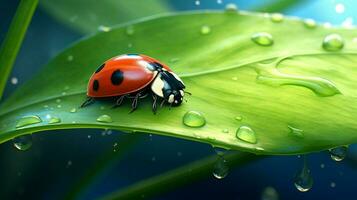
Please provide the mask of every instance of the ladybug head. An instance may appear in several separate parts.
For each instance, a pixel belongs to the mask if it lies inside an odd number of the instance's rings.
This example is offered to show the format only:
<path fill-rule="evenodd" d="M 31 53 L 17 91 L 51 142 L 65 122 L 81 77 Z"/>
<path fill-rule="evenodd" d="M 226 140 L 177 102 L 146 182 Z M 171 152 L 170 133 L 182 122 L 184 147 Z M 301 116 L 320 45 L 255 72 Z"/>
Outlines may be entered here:
<path fill-rule="evenodd" d="M 168 92 L 166 96 L 166 101 L 173 106 L 178 106 L 182 103 L 184 94 L 183 90 L 174 90 L 170 91 L 166 91 Z"/>

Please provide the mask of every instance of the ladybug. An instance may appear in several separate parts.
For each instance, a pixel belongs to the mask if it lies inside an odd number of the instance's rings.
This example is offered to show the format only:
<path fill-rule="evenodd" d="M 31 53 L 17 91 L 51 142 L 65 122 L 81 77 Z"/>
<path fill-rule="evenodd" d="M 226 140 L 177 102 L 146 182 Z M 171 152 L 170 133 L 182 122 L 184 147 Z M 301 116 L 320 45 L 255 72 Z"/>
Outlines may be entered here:
<path fill-rule="evenodd" d="M 153 100 L 152 109 L 154 113 L 156 113 L 158 100 L 162 99 L 161 106 L 166 102 L 172 106 L 179 106 L 182 102 L 185 93 L 189 93 L 184 91 L 185 87 L 183 82 L 168 66 L 153 58 L 142 54 L 126 54 L 113 57 L 105 62 L 94 72 L 89 81 L 87 91 L 87 100 L 80 107 L 84 107 L 94 102 L 95 99 L 106 98 L 106 97 L 117 98 L 114 107 L 120 106 L 125 99 L 132 99 L 132 112 L 137 109 L 139 100 L 148 96 L 151 95 Z"/>

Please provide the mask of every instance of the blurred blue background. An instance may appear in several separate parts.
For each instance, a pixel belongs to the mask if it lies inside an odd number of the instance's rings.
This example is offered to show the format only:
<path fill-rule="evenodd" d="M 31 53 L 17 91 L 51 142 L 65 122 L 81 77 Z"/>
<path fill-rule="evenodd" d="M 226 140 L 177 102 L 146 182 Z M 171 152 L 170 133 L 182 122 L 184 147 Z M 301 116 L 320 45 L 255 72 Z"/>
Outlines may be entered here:
<path fill-rule="evenodd" d="M 12 141 L 0 145 L 0 199 L 62 199 L 75 188 L 95 165 L 106 160 L 102 155 L 115 154 L 120 154 L 122 142 L 133 136 L 115 131 L 103 134 L 103 130 L 67 130 L 46 132 L 33 135 L 33 146 L 28 151 L 18 151 L 13 145 Z M 301 168 L 303 163 L 301 159 L 296 156 L 277 156 L 265 158 L 236 169 L 232 169 L 226 178 L 218 180 L 211 176 L 154 198 L 159 199 L 262 199 L 262 192 L 267 187 L 273 187 L 278 193 L 280 199 L 298 200 L 303 199 L 357 199 L 354 189 L 357 187 L 357 147 L 352 145 L 349 150 L 349 156 L 343 162 L 336 162 L 330 159 L 329 153 L 324 152 L 308 155 L 308 161 L 314 181 L 314 185 L 310 191 L 304 193 L 300 192 L 294 187 L 293 178 L 297 170 Z M 206 156 L 215 154 L 214 150 L 209 145 L 172 138 L 143 134 L 135 145 L 119 160 L 114 159 L 103 167 L 103 172 L 95 177 L 94 181 L 77 197 L 81 199 L 94 199 L 110 192 L 124 187 L 146 178 L 183 165 Z M 23 84 L 45 64 L 58 53 L 84 35 L 75 31 L 60 23 L 40 7 L 36 11 L 19 54 L 5 93 L 5 98 L 11 94 L 19 85 Z M 304 18 L 311 18 L 321 23 L 330 23 L 337 26 L 350 26 L 357 18 L 357 2 L 352 0 L 322 0 L 318 1 L 304 1 L 282 12 L 286 15 L 296 16 Z M 227 3 L 235 3 L 242 10 L 252 10 L 264 1 L 222 0 L 222 4 L 214 0 L 200 0 L 198 6 L 195 0 L 176 1 L 170 0 L 170 5 L 176 10 L 211 9 L 223 9 Z M 0 42 L 4 37 L 20 0 L 0 0 Z M 120 144 L 117 148 L 115 143 Z"/>

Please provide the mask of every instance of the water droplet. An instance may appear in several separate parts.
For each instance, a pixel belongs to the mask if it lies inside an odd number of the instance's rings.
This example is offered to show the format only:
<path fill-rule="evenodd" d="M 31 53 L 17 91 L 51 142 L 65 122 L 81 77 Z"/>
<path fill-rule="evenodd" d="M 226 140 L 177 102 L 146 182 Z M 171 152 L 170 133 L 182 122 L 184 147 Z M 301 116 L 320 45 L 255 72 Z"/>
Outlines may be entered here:
<path fill-rule="evenodd" d="M 48 123 L 50 124 L 54 124 L 62 122 L 61 121 L 61 119 L 57 117 L 51 116 L 49 119 Z"/>
<path fill-rule="evenodd" d="M 232 80 L 237 81 L 239 79 L 236 77 L 232 77 Z"/>
<path fill-rule="evenodd" d="M 342 27 L 347 28 L 353 28 L 353 18 L 351 17 L 347 17 L 342 23 Z"/>
<path fill-rule="evenodd" d="M 344 46 L 344 42 L 342 38 L 339 34 L 330 34 L 326 36 L 323 41 L 322 46 L 325 50 L 330 51 L 336 51 L 341 50 Z"/>
<path fill-rule="evenodd" d="M 236 137 L 241 140 L 246 142 L 254 144 L 257 143 L 256 135 L 255 133 L 250 127 L 246 126 L 242 126 L 238 128 L 236 132 Z"/>
<path fill-rule="evenodd" d="M 183 122 L 186 126 L 191 127 L 201 127 L 205 125 L 206 121 L 203 115 L 200 113 L 196 111 L 187 111 L 183 117 Z"/>
<path fill-rule="evenodd" d="M 280 13 L 275 13 L 271 14 L 271 21 L 276 22 L 278 23 L 283 21 L 284 19 L 284 15 L 283 15 Z"/>
<path fill-rule="evenodd" d="M 221 0 L 217 0 L 217 4 L 222 4 L 224 2 Z"/>
<path fill-rule="evenodd" d="M 256 33 L 251 36 L 251 40 L 257 44 L 263 46 L 270 46 L 274 43 L 273 38 L 271 34 L 266 32 L 258 32 L 260 33 Z"/>
<path fill-rule="evenodd" d="M 213 146 L 212 145 L 213 149 L 218 156 L 224 156 L 228 151 L 229 150 L 219 147 Z"/>
<path fill-rule="evenodd" d="M 200 1 L 198 0 L 196 0 L 195 3 L 196 6 L 199 6 L 200 5 Z"/>
<path fill-rule="evenodd" d="M 76 108 L 72 108 L 70 111 L 70 113 L 76 113 L 77 111 L 77 109 Z"/>
<path fill-rule="evenodd" d="M 26 135 L 19 136 L 13 139 L 13 144 L 15 148 L 19 150 L 24 151 L 28 150 L 32 145 L 32 135 L 30 134 Z"/>
<path fill-rule="evenodd" d="M 117 152 L 119 150 L 119 146 L 118 143 L 114 143 L 113 146 L 113 152 Z"/>
<path fill-rule="evenodd" d="M 67 58 L 68 63 L 69 62 L 73 61 L 74 58 L 73 55 L 68 55 Z"/>
<path fill-rule="evenodd" d="M 315 28 L 316 26 L 317 25 L 315 20 L 311 19 L 305 19 L 304 22 L 305 27 L 310 28 Z"/>
<path fill-rule="evenodd" d="M 97 120 L 99 122 L 105 123 L 109 123 L 113 122 L 112 118 L 108 115 L 102 115 L 98 117 Z"/>
<path fill-rule="evenodd" d="M 219 156 L 215 164 L 214 165 L 213 172 L 213 176 L 218 179 L 222 179 L 226 177 L 228 175 L 229 171 L 229 166 L 227 165 L 227 161 L 221 156 Z"/>
<path fill-rule="evenodd" d="M 304 138 L 303 130 L 296 128 L 292 126 L 288 125 L 288 127 L 290 130 L 290 134 L 296 137 L 302 138 L 303 136 Z"/>
<path fill-rule="evenodd" d="M 42 122 L 41 118 L 40 117 L 35 115 L 30 115 L 32 116 L 25 116 L 20 119 L 19 120 L 16 125 L 16 128 L 18 128 L 30 125 L 35 124 Z"/>
<path fill-rule="evenodd" d="M 227 129 L 223 129 L 222 132 L 225 133 L 229 133 L 229 130 Z"/>
<path fill-rule="evenodd" d="M 126 33 L 129 37 L 130 36 L 134 35 L 135 31 L 134 27 L 132 26 L 128 26 L 126 29 Z"/>
<path fill-rule="evenodd" d="M 256 77 L 257 82 L 273 86 L 291 85 L 296 86 L 301 86 L 309 89 L 313 91 L 316 95 L 324 97 L 336 95 L 341 93 L 334 84 L 329 80 L 318 77 L 311 77 L 307 76 L 293 75 L 282 73 L 276 68 L 283 60 L 289 57 L 281 57 L 270 63 L 260 63 L 256 69 L 258 72 L 257 79 Z"/>
<path fill-rule="evenodd" d="M 321 169 L 324 169 L 325 168 L 325 164 L 321 163 L 320 166 Z"/>
<path fill-rule="evenodd" d="M 66 166 L 66 168 L 70 168 L 72 165 L 73 164 L 71 160 L 68 160 Z"/>
<path fill-rule="evenodd" d="M 332 160 L 337 161 L 341 161 L 346 157 L 348 150 L 348 146 L 342 146 L 334 148 L 333 148 L 329 150 L 330 155 Z"/>
<path fill-rule="evenodd" d="M 234 13 L 238 11 L 238 9 L 237 5 L 233 3 L 230 3 L 225 6 L 225 11 L 231 13 L 231 12 Z"/>
<path fill-rule="evenodd" d="M 98 28 L 99 31 L 106 32 L 108 32 L 112 29 L 110 27 L 102 25 L 101 24 Z"/>
<path fill-rule="evenodd" d="M 91 139 L 92 136 L 91 135 L 87 135 L 87 138 L 90 139 Z"/>
<path fill-rule="evenodd" d="M 177 58 L 173 58 L 168 61 L 171 63 L 176 63 L 181 59 Z"/>
<path fill-rule="evenodd" d="M 56 99 L 56 103 L 60 103 L 61 101 L 61 99 Z"/>
<path fill-rule="evenodd" d="M 65 92 L 62 92 L 61 95 L 64 96 L 68 93 Z"/>
<path fill-rule="evenodd" d="M 308 191 L 312 188 L 313 184 L 313 180 L 309 169 L 308 168 L 306 156 L 304 156 L 303 166 L 300 171 L 297 172 L 294 179 L 294 184 L 297 189 L 302 192 L 304 192 Z"/>
<path fill-rule="evenodd" d="M 211 28 L 207 25 L 203 25 L 201 28 L 201 33 L 202 35 L 206 35 L 210 33 L 211 32 Z"/>
<path fill-rule="evenodd" d="M 12 77 L 11 80 L 11 84 L 16 85 L 18 83 L 18 79 L 16 77 Z"/>
<path fill-rule="evenodd" d="M 62 106 L 61 105 L 57 105 L 57 108 L 61 108 Z"/>
<path fill-rule="evenodd" d="M 235 120 L 240 121 L 242 121 L 242 117 L 241 116 L 237 116 L 236 115 Z"/>
<path fill-rule="evenodd" d="M 264 189 L 262 193 L 261 200 L 279 200 L 279 195 L 275 188 L 271 187 L 268 187 L 264 188 Z"/>

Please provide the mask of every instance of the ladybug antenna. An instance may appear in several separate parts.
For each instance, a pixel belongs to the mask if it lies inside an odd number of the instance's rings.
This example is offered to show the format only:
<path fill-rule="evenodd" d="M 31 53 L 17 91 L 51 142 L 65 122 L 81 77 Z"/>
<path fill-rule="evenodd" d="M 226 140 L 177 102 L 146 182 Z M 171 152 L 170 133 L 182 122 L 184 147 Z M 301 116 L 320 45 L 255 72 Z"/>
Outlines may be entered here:
<path fill-rule="evenodd" d="M 192 93 L 185 91 L 184 92 L 185 94 L 192 95 Z"/>

